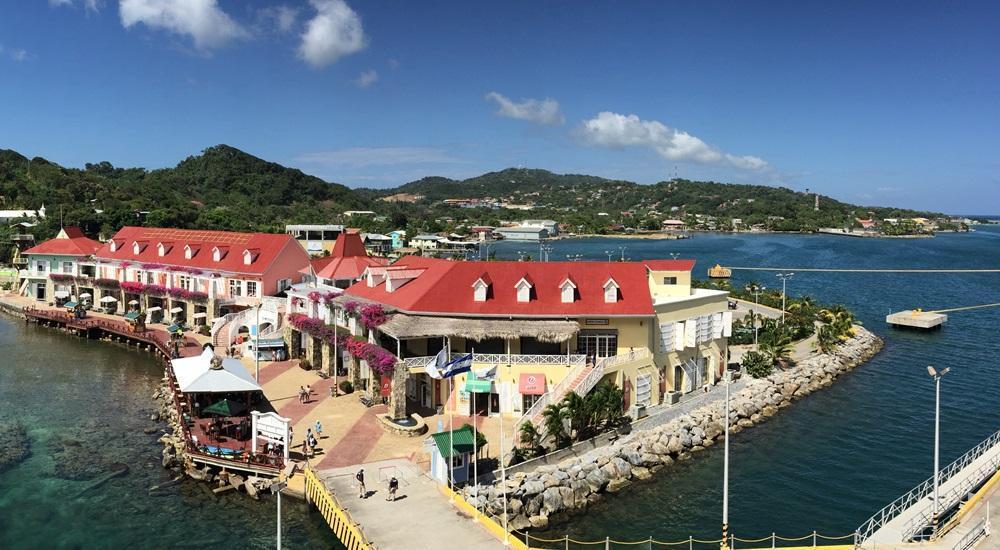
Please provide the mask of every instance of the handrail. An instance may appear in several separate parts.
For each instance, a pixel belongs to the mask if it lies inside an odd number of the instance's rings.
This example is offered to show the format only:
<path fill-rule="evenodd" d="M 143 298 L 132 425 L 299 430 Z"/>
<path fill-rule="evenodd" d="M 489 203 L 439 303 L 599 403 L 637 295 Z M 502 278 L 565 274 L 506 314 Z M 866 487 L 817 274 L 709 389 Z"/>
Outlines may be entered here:
<path fill-rule="evenodd" d="M 487 354 L 473 353 L 473 363 L 484 363 L 504 365 L 567 365 L 575 367 L 586 365 L 586 355 L 580 354 L 499 354 Z M 406 368 L 416 368 L 423 367 L 433 362 L 437 356 L 420 356 L 416 357 L 403 358 L 403 362 Z"/>
<path fill-rule="evenodd" d="M 562 399 L 570 391 L 569 386 L 587 366 L 584 362 L 584 364 L 575 366 L 563 379 L 550 390 L 544 394 L 526 411 L 522 415 L 515 424 L 513 433 L 517 434 L 520 430 L 522 425 L 527 422 L 534 424 L 536 419 L 547 406 Z"/>
<path fill-rule="evenodd" d="M 967 550 L 974 547 L 975 544 L 981 537 L 990 535 L 989 534 L 990 527 L 988 515 L 982 519 L 953 546 L 953 550 Z"/>
<path fill-rule="evenodd" d="M 880 510 L 857 528 L 859 544 L 868 540 L 875 532 L 904 511 L 932 493 L 934 484 L 934 477 L 932 476 Z M 939 485 L 944 483 L 972 462 L 1000 443 L 1000 429 L 971 449 L 940 471 L 939 476 Z M 907 531 L 912 530 L 913 526 L 909 525 Z M 992 461 L 998 462 L 1000 455 Z"/>
<path fill-rule="evenodd" d="M 372 546 L 365 536 L 359 525 L 351 517 L 347 509 L 338 502 L 335 496 L 316 475 L 312 468 L 307 465 L 304 470 L 305 486 L 306 495 L 311 502 L 315 504 L 319 511 L 342 544 L 349 550 L 372 550 Z"/>

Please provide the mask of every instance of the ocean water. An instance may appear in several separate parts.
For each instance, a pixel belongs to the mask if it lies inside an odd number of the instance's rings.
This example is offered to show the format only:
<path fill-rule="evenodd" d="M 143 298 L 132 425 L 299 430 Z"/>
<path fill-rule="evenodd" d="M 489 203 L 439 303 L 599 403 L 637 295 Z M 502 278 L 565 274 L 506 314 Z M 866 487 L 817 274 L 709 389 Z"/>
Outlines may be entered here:
<path fill-rule="evenodd" d="M 790 537 L 818 531 L 830 535 L 848 535 L 874 512 L 933 474 L 933 385 L 925 366 L 952 367 L 942 383 L 942 466 L 1000 428 L 1000 344 L 997 339 L 1000 307 L 953 313 L 941 331 L 926 332 L 892 329 L 884 323 L 886 313 L 917 307 L 936 309 L 1000 302 L 1000 273 L 936 274 L 797 273 L 788 282 L 789 295 L 808 294 L 823 302 L 845 304 L 859 315 L 865 326 L 885 339 L 885 349 L 872 360 L 837 381 L 834 386 L 809 396 L 765 423 L 731 437 L 730 527 L 743 538 L 768 536 L 773 532 Z M 729 266 L 864 268 L 1000 268 L 1000 226 L 981 226 L 972 234 L 943 234 L 931 239 L 896 240 L 862 239 L 831 236 L 698 234 L 687 240 L 586 239 L 553 242 L 552 260 L 582 253 L 586 259 L 607 261 L 606 250 L 618 257 L 624 245 L 626 258 L 668 258 L 670 253 L 697 259 L 696 276 L 704 278 L 706 269 L 718 262 Z M 632 486 L 565 524 L 537 535 L 557 537 L 567 534 L 579 540 L 644 540 L 649 536 L 665 541 L 720 536 L 723 448 L 715 445 L 694 461 L 661 472 L 650 481 Z M 752 279 L 771 288 L 781 288 L 773 272 L 737 272 L 732 283 L 741 285 Z M 500 257 L 514 257 L 520 249 L 537 256 L 537 246 L 506 242 L 494 246 Z"/>
<path fill-rule="evenodd" d="M 160 466 L 159 434 L 143 434 L 146 427 L 166 425 L 149 421 L 155 405 L 151 397 L 162 375 L 162 368 L 150 353 L 92 341 L 0 316 L 0 422 L 20 421 L 29 433 L 32 454 L 25 462 L 0 474 L 0 549 L 239 548 L 273 548 L 276 534 L 276 509 L 274 499 L 255 501 L 242 494 L 213 495 L 208 484 L 187 481 L 149 496 L 150 487 L 170 481 L 170 474 Z M 300 501 L 284 497 L 282 505 L 285 548 L 323 548 L 340 547 L 319 515 Z M 129 473 L 88 491 L 83 490 L 121 464 L 128 465 Z"/>

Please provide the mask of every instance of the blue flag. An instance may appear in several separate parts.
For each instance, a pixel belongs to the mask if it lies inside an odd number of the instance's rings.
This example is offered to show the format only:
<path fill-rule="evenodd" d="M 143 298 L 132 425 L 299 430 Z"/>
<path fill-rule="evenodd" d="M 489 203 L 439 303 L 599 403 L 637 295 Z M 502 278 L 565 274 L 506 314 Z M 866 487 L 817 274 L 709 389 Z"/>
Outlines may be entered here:
<path fill-rule="evenodd" d="M 441 372 L 442 378 L 449 378 L 461 373 L 470 372 L 473 360 L 473 353 L 468 354 L 454 359 L 452 361 L 445 365 Z"/>

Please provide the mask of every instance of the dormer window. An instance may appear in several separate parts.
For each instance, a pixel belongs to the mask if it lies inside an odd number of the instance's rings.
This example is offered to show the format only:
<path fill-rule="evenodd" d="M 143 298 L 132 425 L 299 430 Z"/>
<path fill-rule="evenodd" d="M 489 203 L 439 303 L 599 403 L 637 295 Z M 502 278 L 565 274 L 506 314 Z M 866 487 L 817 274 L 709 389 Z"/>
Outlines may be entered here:
<path fill-rule="evenodd" d="M 566 277 L 560 285 L 561 299 L 561 303 L 573 303 L 576 299 L 576 294 L 577 286 L 573 280 L 569 277 Z"/>
<path fill-rule="evenodd" d="M 484 274 L 483 276 L 479 278 L 473 283 L 472 287 L 474 291 L 474 301 L 479 302 L 485 302 L 488 297 L 491 282 L 488 276 Z"/>
<path fill-rule="evenodd" d="M 142 242 L 138 241 L 134 241 L 133 246 L 133 254 L 138 255 L 147 247 L 147 243 L 144 241 Z"/>
<path fill-rule="evenodd" d="M 184 253 L 185 259 L 191 259 L 197 254 L 200 249 L 200 247 L 196 245 L 194 246 L 187 244 L 184 248 Z"/>
<path fill-rule="evenodd" d="M 113 240 L 111 240 L 109 244 L 110 253 L 111 252 L 116 252 L 120 246 L 117 241 Z"/>
<path fill-rule="evenodd" d="M 244 265 L 250 265 L 256 260 L 260 253 L 259 249 L 246 249 L 243 253 L 243 261 Z"/>
<path fill-rule="evenodd" d="M 169 253 L 172 248 L 172 243 L 166 243 L 160 242 L 157 246 L 157 250 L 158 256 L 162 257 Z"/>
<path fill-rule="evenodd" d="M 517 295 L 517 302 L 525 303 L 530 302 L 533 285 L 526 275 L 525 277 L 523 277 L 516 283 L 515 287 Z"/>
<path fill-rule="evenodd" d="M 213 261 L 218 262 L 225 258 L 228 252 L 228 248 L 224 247 L 220 247 L 216 246 L 217 247 L 213 247 Z"/>
<path fill-rule="evenodd" d="M 619 292 L 620 288 L 616 281 L 612 278 L 609 278 L 603 286 L 604 292 L 604 301 L 607 303 L 616 303 L 619 299 Z"/>

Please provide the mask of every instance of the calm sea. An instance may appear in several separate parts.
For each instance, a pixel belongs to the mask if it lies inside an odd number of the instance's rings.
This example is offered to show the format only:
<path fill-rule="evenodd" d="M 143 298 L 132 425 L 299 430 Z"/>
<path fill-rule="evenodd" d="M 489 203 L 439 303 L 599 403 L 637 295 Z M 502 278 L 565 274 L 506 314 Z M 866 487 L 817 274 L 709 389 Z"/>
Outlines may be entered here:
<path fill-rule="evenodd" d="M 150 496 L 149 488 L 172 479 L 160 464 L 162 446 L 156 442 L 159 434 L 145 435 L 144 428 L 164 425 L 148 421 L 155 405 L 150 397 L 159 384 L 162 368 L 149 353 L 109 344 L 93 342 L 0 316 L 0 422 L 21 421 L 28 429 L 33 451 L 30 459 L 0 475 L 0 549 L 274 548 L 276 521 L 275 500 L 254 501 L 241 494 L 213 495 L 210 485 L 188 481 Z M 282 499 L 286 548 L 331 548 L 338 544 L 319 516 L 294 499 Z M 80 493 L 105 473 L 117 468 L 116 463 L 127 464 L 130 472 L 88 492 Z"/>
<path fill-rule="evenodd" d="M 932 474 L 933 385 L 925 366 L 952 367 L 942 386 L 942 461 L 944 465 L 1000 428 L 1000 346 L 996 338 L 1000 308 L 953 313 L 942 331 L 923 333 L 891 329 L 884 323 L 886 313 L 917 307 L 932 309 L 1000 302 L 1000 274 L 866 274 L 798 272 L 789 281 L 788 294 L 808 294 L 823 302 L 844 303 L 858 314 L 865 325 L 885 340 L 885 348 L 877 357 L 828 388 L 794 405 L 768 422 L 731 438 L 730 522 L 735 533 L 746 538 L 771 534 L 800 535 L 814 531 L 833 535 L 848 534 L 873 513 Z M 554 260 L 581 253 L 585 259 L 607 260 L 607 253 L 633 259 L 670 257 L 670 253 L 697 259 L 696 274 L 704 278 L 706 269 L 717 262 L 733 266 L 864 268 L 1000 268 L 1000 226 L 981 226 L 972 234 L 942 234 L 932 239 L 888 240 L 817 236 L 765 235 L 741 236 L 698 234 L 691 239 L 676 241 L 597 239 L 556 241 L 549 256 Z M 717 538 L 721 528 L 722 452 L 716 445 L 698 459 L 613 496 L 574 521 L 545 533 L 553 537 L 568 533 L 577 539 L 662 540 Z M 733 284 L 755 280 L 773 289 L 781 286 L 773 272 L 737 272 Z M 537 246 L 508 242 L 496 245 L 500 257 L 513 257 L 522 250 L 537 258 Z"/>

